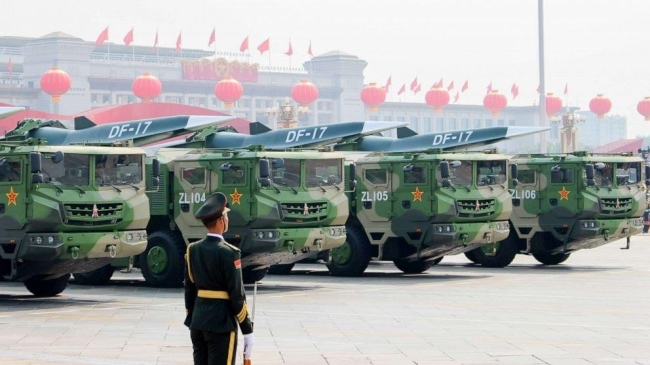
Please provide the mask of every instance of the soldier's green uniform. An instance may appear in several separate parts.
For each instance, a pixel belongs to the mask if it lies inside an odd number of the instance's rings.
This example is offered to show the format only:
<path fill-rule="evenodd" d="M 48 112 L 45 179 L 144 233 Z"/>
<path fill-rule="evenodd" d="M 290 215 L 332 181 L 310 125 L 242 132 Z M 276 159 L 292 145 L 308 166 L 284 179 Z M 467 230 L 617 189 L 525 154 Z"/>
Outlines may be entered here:
<path fill-rule="evenodd" d="M 239 249 L 227 243 L 221 235 L 209 233 L 205 239 L 192 243 L 187 247 L 186 256 L 185 285 L 185 303 L 187 314 L 185 325 L 190 328 L 194 351 L 194 364 L 235 364 L 235 351 L 237 347 L 237 327 L 239 327 L 244 335 L 251 334 L 253 330 L 247 306 L 241 271 L 241 258 Z M 208 198 L 205 203 L 196 213 L 196 218 L 207 222 L 220 218 L 229 210 L 225 196 L 219 192 Z"/>

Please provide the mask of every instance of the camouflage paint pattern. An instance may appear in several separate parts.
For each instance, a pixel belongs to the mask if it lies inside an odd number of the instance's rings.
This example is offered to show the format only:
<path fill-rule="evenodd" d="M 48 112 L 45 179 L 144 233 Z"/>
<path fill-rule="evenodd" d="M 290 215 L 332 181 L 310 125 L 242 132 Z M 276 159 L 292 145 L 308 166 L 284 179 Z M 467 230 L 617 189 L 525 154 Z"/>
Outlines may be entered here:
<path fill-rule="evenodd" d="M 140 155 L 144 162 L 144 150 L 137 148 L 121 147 L 25 145 L 5 143 L 0 148 L 0 158 L 18 168 L 19 177 L 9 181 L 0 181 L 0 255 L 2 259 L 2 277 L 7 280 L 25 280 L 35 275 L 49 275 L 53 277 L 96 269 L 118 258 L 136 255 L 145 250 L 147 241 L 146 228 L 149 217 L 149 204 L 145 191 L 145 179 L 138 183 L 114 186 L 97 186 L 93 162 L 87 166 L 88 184 L 76 187 L 63 184 L 33 183 L 30 165 L 30 152 L 40 152 L 44 161 L 56 152 L 63 152 L 65 156 L 80 155 L 90 156 L 88 161 L 94 161 L 94 155 Z M 144 168 L 142 164 L 140 175 L 144 174 Z"/>
<path fill-rule="evenodd" d="M 587 248 L 594 248 L 615 240 L 631 236 L 639 233 L 643 230 L 642 217 L 646 205 L 645 192 L 642 178 L 643 160 L 630 154 L 606 155 L 577 152 L 572 154 L 516 156 L 510 161 L 518 165 L 520 183 L 516 186 L 510 185 L 513 202 L 513 213 L 510 219 L 512 228 L 519 236 L 518 249 L 522 252 L 565 253 Z M 618 163 L 636 163 L 640 168 L 636 177 L 629 179 L 623 184 L 612 176 L 612 186 L 587 186 L 585 175 L 585 164 L 598 164 L 598 162 L 610 167 Z M 552 172 L 554 165 L 558 171 Z"/>

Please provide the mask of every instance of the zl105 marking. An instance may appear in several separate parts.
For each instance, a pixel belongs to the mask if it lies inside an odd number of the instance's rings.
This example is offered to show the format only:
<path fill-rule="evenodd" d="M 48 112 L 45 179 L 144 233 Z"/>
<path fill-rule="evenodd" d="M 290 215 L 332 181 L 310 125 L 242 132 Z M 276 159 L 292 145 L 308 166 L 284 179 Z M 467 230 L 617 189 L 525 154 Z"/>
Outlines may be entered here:
<path fill-rule="evenodd" d="M 180 192 L 179 194 L 179 198 L 178 203 L 181 204 L 186 203 L 184 204 L 195 203 L 200 203 L 204 202 L 206 198 L 205 193 L 204 191 L 203 193 L 197 192 L 194 193 L 190 192 Z"/>
<path fill-rule="evenodd" d="M 142 122 L 132 127 L 131 124 L 125 124 L 121 126 L 114 126 L 110 129 L 108 138 L 111 139 L 116 137 L 121 138 L 124 133 L 130 133 L 135 131 L 134 136 L 141 134 L 146 134 L 147 130 L 152 123 L 152 121 L 148 121 L 146 122 Z"/>
<path fill-rule="evenodd" d="M 307 129 L 302 129 L 295 131 L 288 131 L 285 143 L 286 142 L 296 142 L 304 138 L 302 137 L 311 137 L 311 140 L 321 139 L 328 127 L 316 127 L 312 129 L 311 128 Z"/>
<path fill-rule="evenodd" d="M 509 189 L 512 198 L 515 199 L 536 199 L 538 195 L 537 191 L 535 190 L 521 190 Z"/>
<path fill-rule="evenodd" d="M 388 201 L 388 195 L 387 191 L 362 191 L 361 201 Z"/>
<path fill-rule="evenodd" d="M 435 135 L 433 141 L 432 145 L 445 145 L 448 141 L 452 141 L 460 143 L 463 142 L 468 142 L 471 135 L 472 135 L 473 131 L 465 131 L 453 133 L 448 133 Z"/>

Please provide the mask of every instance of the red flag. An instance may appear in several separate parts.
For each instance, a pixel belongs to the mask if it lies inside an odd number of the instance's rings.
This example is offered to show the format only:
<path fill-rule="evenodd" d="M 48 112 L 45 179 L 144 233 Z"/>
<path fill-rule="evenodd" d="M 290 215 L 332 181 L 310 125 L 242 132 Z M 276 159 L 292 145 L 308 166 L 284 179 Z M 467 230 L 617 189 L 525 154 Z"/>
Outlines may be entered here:
<path fill-rule="evenodd" d="M 286 53 L 285 51 L 285 55 L 290 56 L 294 55 L 293 54 L 293 51 L 291 41 L 290 41 L 288 50 L 287 51 Z"/>
<path fill-rule="evenodd" d="M 257 47 L 257 49 L 260 53 L 261 54 L 265 54 L 263 53 L 270 50 L 270 37 L 269 37 Z"/>
<path fill-rule="evenodd" d="M 565 86 L 564 90 L 564 94 L 565 96 L 568 92 L 568 83 L 566 83 Z"/>
<path fill-rule="evenodd" d="M 512 83 L 514 84 L 511 87 L 511 92 L 513 97 L 513 101 L 518 95 L 518 85 L 517 87 L 516 83 Z"/>
<path fill-rule="evenodd" d="M 244 52 L 248 50 L 249 48 L 249 36 L 246 36 L 246 37 L 242 42 L 240 46 L 240 52 Z"/>
<path fill-rule="evenodd" d="M 99 46 L 109 39 L 108 26 L 100 33 L 95 43 L 97 47 L 98 46 Z"/>
<path fill-rule="evenodd" d="M 182 32 L 180 32 L 176 42 L 176 46 L 175 50 L 179 52 L 182 50 Z"/>
<path fill-rule="evenodd" d="M 392 74 L 388 79 L 384 87 L 387 94 L 389 91 L 389 89 L 392 84 Z"/>
<path fill-rule="evenodd" d="M 467 90 L 468 88 L 468 80 L 466 80 L 461 89 L 461 92 L 463 92 Z"/>
<path fill-rule="evenodd" d="M 447 90 L 449 91 L 453 89 L 454 89 L 454 82 L 452 79 L 452 82 L 448 85 Z"/>
<path fill-rule="evenodd" d="M 406 87 L 404 83 L 403 85 L 399 90 L 397 94 L 398 96 L 405 92 L 406 88 L 404 87 Z"/>
<path fill-rule="evenodd" d="M 123 40 L 124 40 L 125 45 L 130 45 L 134 40 L 134 29 L 132 28 L 125 36 Z"/>
<path fill-rule="evenodd" d="M 417 75 L 410 85 L 410 88 L 413 92 L 415 89 L 418 85 Z"/>
<path fill-rule="evenodd" d="M 414 93 L 415 94 L 416 94 L 420 92 L 421 90 L 421 84 L 418 84 L 414 90 L 413 89 Z"/>
<path fill-rule="evenodd" d="M 216 28 L 214 28 L 211 34 L 209 39 L 208 46 L 209 47 L 213 44 L 215 43 L 216 39 Z"/>
<path fill-rule="evenodd" d="M 442 88 L 443 86 L 443 84 L 444 82 L 442 77 L 434 86 L 434 88 Z"/>
<path fill-rule="evenodd" d="M 155 51 L 157 49 L 158 43 L 158 30 L 157 30 L 155 38 L 153 47 Z"/>
<path fill-rule="evenodd" d="M 457 92 L 454 99 L 454 103 L 456 103 L 458 101 L 459 97 L 459 93 L 457 90 Z"/>
<path fill-rule="evenodd" d="M 489 82 L 491 83 L 487 86 L 486 90 L 487 88 L 487 92 L 485 93 L 490 93 L 492 90 L 492 82 Z"/>
<path fill-rule="evenodd" d="M 308 51 L 307 53 L 312 57 L 314 57 L 312 50 L 312 47 L 311 40 L 309 46 Z"/>

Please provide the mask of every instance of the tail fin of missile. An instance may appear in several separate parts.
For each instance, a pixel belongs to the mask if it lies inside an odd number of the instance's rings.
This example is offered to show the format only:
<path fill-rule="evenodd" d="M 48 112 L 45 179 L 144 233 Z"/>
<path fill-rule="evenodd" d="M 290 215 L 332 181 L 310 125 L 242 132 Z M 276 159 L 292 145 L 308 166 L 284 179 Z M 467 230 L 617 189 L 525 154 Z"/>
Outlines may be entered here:
<path fill-rule="evenodd" d="M 397 129 L 397 137 L 398 139 L 403 138 L 414 136 L 419 134 L 418 133 L 407 127 L 400 127 L 398 128 Z"/>
<path fill-rule="evenodd" d="M 250 130 L 250 135 L 255 135 L 265 133 L 271 131 L 271 129 L 259 122 L 253 122 L 252 124 L 251 122 L 249 126 Z"/>
<path fill-rule="evenodd" d="M 81 117 L 76 117 L 74 120 L 74 129 L 77 130 L 81 130 L 89 128 L 94 127 L 97 125 L 85 116 L 79 116 Z"/>

